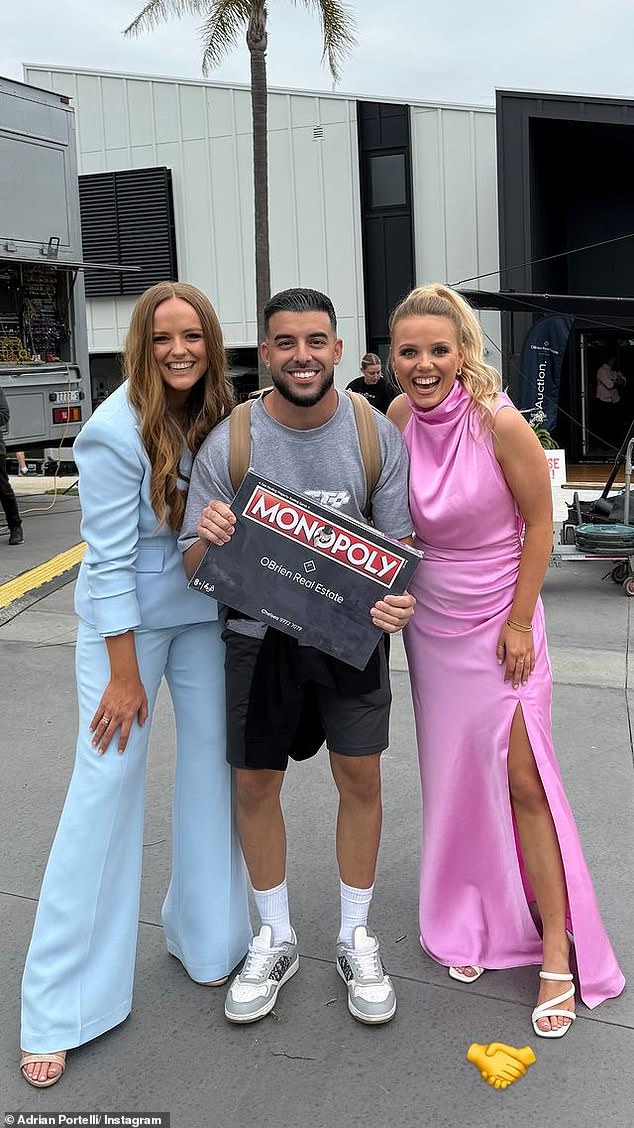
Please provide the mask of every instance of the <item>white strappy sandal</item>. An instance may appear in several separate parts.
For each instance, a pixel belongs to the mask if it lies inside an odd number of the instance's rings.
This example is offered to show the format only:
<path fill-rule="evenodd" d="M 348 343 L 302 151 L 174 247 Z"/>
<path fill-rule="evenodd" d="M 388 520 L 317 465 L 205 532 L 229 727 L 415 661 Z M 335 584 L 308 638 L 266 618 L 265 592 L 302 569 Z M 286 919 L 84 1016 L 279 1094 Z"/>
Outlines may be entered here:
<path fill-rule="evenodd" d="M 575 995 L 575 990 L 572 973 L 560 973 L 548 972 L 541 970 L 539 974 L 540 978 L 545 980 L 570 983 L 569 987 L 559 995 L 535 1007 L 531 1016 L 532 1025 L 536 1036 L 544 1038 L 561 1038 L 567 1033 L 576 1017 L 576 1012 L 564 1009 L 560 1006 Z M 567 1018 L 571 1021 L 556 1029 L 542 1030 L 537 1024 L 540 1019 L 558 1017 Z"/>
<path fill-rule="evenodd" d="M 458 981 L 469 984 L 475 982 L 483 974 L 485 969 L 477 965 L 470 965 L 461 965 L 471 967 L 474 973 L 473 975 L 466 975 L 455 966 L 449 966 L 448 971 L 450 977 Z"/>

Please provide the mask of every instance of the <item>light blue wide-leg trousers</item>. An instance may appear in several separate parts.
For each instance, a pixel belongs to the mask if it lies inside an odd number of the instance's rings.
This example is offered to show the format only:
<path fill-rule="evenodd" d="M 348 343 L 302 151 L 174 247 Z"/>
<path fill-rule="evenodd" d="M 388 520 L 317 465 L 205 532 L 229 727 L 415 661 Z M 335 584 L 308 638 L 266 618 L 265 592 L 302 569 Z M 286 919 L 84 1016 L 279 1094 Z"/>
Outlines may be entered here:
<path fill-rule="evenodd" d="M 173 813 L 172 877 L 162 912 L 168 950 L 180 959 L 193 979 L 204 982 L 225 976 L 242 959 L 251 937 L 244 864 L 234 824 L 231 770 L 225 759 L 224 647 L 220 635 L 221 621 L 135 633 L 140 674 L 149 700 L 150 714 L 143 728 L 135 722 L 124 754 L 117 753 L 116 738 L 102 757 L 92 747 L 89 725 L 110 675 L 105 641 L 89 625 L 79 622 L 76 665 L 80 716 L 76 760 L 67 797 L 46 869 L 22 984 L 22 1050 L 39 1053 L 68 1049 L 86 1043 L 124 1020 L 131 1011 L 138 924 L 142 861 L 145 778 L 150 723 L 161 679 L 165 675 L 175 709 L 177 745 Z"/>

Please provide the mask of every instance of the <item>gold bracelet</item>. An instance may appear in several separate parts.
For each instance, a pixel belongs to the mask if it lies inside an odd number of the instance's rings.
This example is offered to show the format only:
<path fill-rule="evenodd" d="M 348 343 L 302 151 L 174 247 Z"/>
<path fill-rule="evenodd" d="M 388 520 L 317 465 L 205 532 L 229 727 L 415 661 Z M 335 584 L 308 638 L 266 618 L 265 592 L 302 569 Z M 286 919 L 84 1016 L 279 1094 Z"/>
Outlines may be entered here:
<path fill-rule="evenodd" d="M 533 628 L 532 625 L 527 626 L 516 622 L 510 619 L 506 619 L 506 625 L 512 629 L 521 632 L 525 633 L 532 632 Z"/>

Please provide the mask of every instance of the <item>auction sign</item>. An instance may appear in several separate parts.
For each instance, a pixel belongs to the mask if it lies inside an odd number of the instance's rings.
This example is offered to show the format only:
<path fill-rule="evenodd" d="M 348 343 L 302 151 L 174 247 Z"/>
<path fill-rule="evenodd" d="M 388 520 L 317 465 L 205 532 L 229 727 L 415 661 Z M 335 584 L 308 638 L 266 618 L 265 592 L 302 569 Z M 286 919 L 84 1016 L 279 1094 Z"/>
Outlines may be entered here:
<path fill-rule="evenodd" d="M 209 546 L 189 585 L 238 611 L 298 639 L 301 644 L 313 646 L 357 668 L 364 669 L 383 632 L 372 624 L 369 612 L 374 603 L 389 594 L 402 595 L 421 558 L 421 553 L 386 537 L 369 526 L 248 471 L 231 505 L 237 520 L 229 543 Z"/>

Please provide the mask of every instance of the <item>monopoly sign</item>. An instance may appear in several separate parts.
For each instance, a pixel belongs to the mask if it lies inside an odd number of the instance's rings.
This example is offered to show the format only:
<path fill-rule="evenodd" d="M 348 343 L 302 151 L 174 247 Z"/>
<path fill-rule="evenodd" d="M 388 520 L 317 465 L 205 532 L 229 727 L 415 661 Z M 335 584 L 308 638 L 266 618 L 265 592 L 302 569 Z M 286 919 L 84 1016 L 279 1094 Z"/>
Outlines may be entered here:
<path fill-rule="evenodd" d="M 383 536 L 374 529 L 325 506 L 318 505 L 249 471 L 231 505 L 238 521 L 228 545 L 210 546 L 190 582 L 192 587 L 249 616 L 363 670 L 382 632 L 373 625 L 368 612 L 373 604 L 387 594 L 402 594 L 421 558 L 419 553 Z"/>

